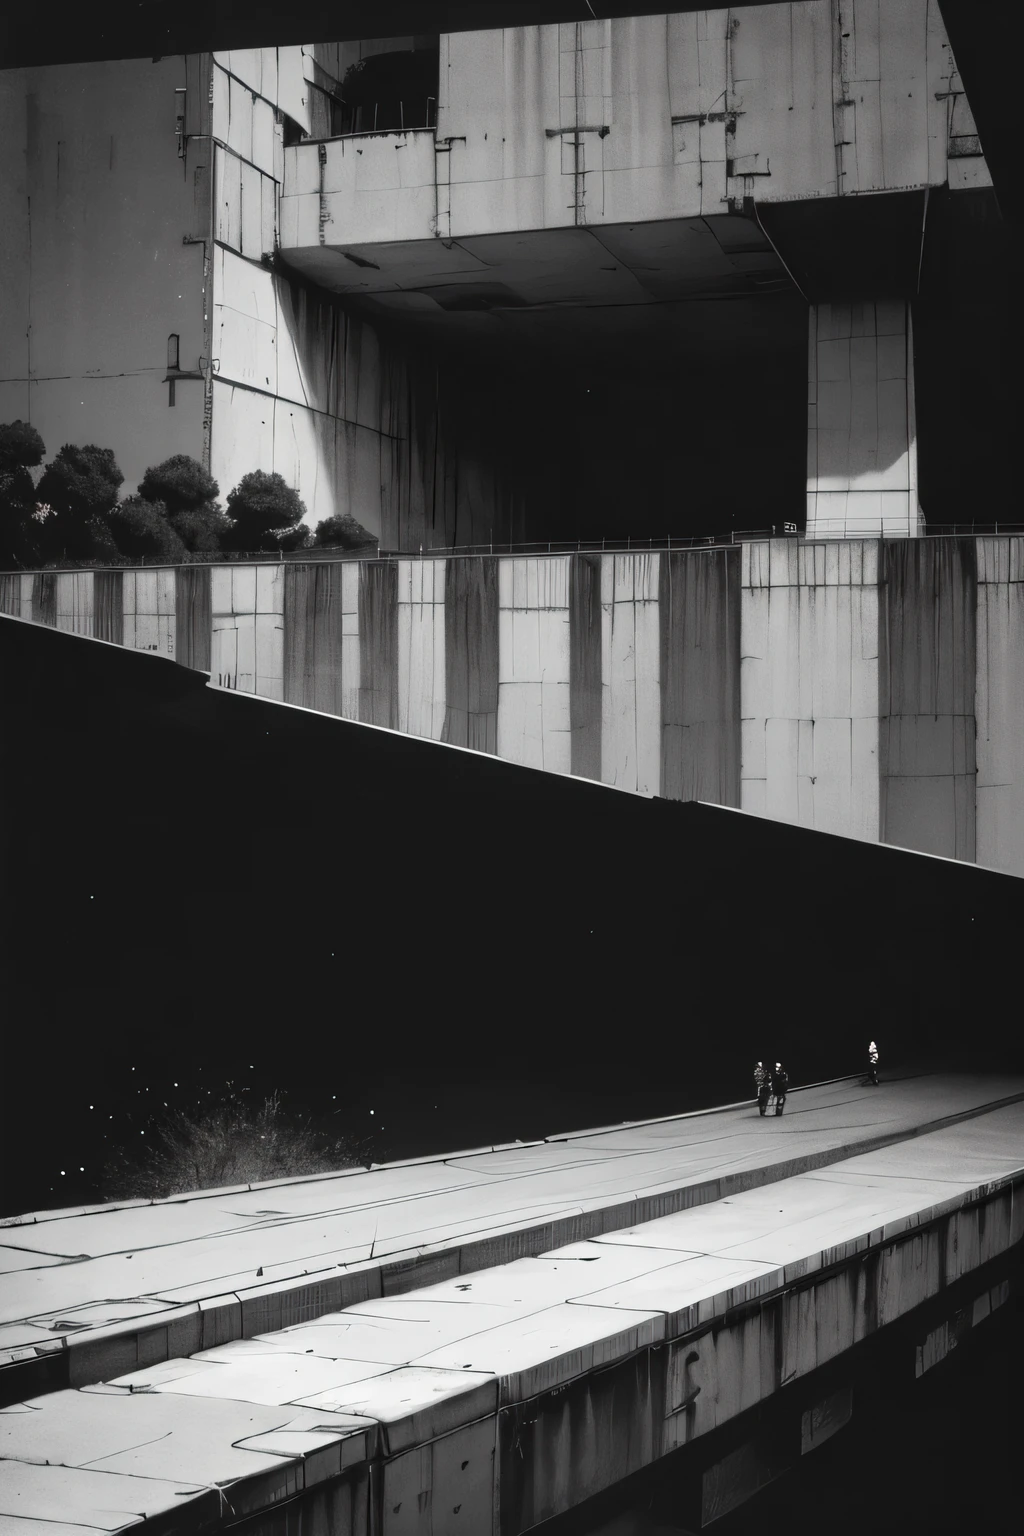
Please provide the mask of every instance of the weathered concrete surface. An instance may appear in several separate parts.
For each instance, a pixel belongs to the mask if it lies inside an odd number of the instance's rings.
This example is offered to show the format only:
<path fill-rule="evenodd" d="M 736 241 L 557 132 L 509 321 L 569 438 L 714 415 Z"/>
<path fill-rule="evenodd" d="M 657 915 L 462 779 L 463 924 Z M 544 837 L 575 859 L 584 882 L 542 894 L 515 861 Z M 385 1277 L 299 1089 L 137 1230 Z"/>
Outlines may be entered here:
<path fill-rule="evenodd" d="M 573 1240 L 586 1239 L 843 1159 L 859 1148 L 895 1141 L 1024 1091 L 1022 1079 L 920 1075 L 888 1083 L 884 1094 L 851 1080 L 794 1091 L 784 1118 L 762 1120 L 750 1104 L 671 1119 L 550 1137 L 545 1140 L 332 1175 L 210 1192 L 154 1203 L 140 1202 L 31 1214 L 0 1223 L 0 1258 L 5 1272 L 0 1303 L 0 1356 L 8 1375 L 7 1396 L 56 1368 L 70 1385 L 86 1384 L 121 1371 L 316 1317 L 339 1307 L 472 1272 Z"/>
<path fill-rule="evenodd" d="M 311 1491 L 335 1511 L 327 1528 L 345 1533 L 523 1532 L 732 1419 L 1001 1256 L 1024 1237 L 1024 1108 L 1019 1103 L 929 1135 L 631 1228 L 421 1289 L 409 1297 L 374 1299 L 293 1328 L 128 1373 L 115 1381 L 13 1405 L 0 1412 L 1 1511 L 17 1536 L 43 1518 L 70 1532 L 87 1525 L 122 1531 L 144 1512 L 183 1530 L 207 1530 Z M 320 1513 L 299 1501 L 292 1511 L 300 1531 Z M 367 1481 L 383 1493 L 366 1503 Z M 94 1478 L 109 1476 L 101 1499 Z"/>
<path fill-rule="evenodd" d="M 743 810 L 874 842 L 880 835 L 880 713 L 879 654 L 882 595 L 879 583 L 880 540 L 813 542 L 773 540 L 742 546 L 740 704 L 742 716 L 741 803 Z"/>
<path fill-rule="evenodd" d="M 4 576 L 0 607 L 13 617 L 91 634 L 97 578 L 104 584 L 104 612 L 122 585 L 121 641 L 208 671 L 219 686 L 360 719 L 360 695 L 380 697 L 369 722 L 494 753 L 510 762 L 598 779 L 633 792 L 735 805 L 755 814 L 869 842 L 879 841 L 1024 875 L 1024 629 L 1019 536 L 976 539 L 763 539 L 716 551 L 606 553 L 589 556 L 421 558 L 397 560 L 397 580 L 369 585 L 362 560 L 323 564 L 280 562 Z"/>
<path fill-rule="evenodd" d="M 918 489 L 913 346 L 909 303 L 894 301 L 884 303 L 820 304 L 809 307 L 808 469 L 806 529 L 808 538 L 910 537 L 921 533 Z"/>

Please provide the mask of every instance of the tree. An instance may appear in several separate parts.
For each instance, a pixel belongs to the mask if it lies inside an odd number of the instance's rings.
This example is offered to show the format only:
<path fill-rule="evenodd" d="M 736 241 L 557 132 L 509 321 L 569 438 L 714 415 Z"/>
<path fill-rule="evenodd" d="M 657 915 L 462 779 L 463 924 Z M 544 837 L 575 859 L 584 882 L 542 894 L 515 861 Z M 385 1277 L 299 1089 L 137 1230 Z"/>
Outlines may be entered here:
<path fill-rule="evenodd" d="M 226 1093 L 209 1108 L 172 1112 L 161 1121 L 154 1121 L 145 1151 L 137 1154 L 122 1151 L 109 1162 L 105 1177 L 107 1198 L 161 1198 L 206 1189 L 321 1173 L 367 1165 L 351 1141 L 331 1138 L 313 1129 L 308 1120 L 296 1120 L 285 1111 L 278 1091 L 258 1105 L 250 1102 L 228 1084 Z"/>
<path fill-rule="evenodd" d="M 245 475 L 227 497 L 228 513 L 234 523 L 231 539 L 232 548 L 246 551 L 275 550 L 280 547 L 280 532 L 297 524 L 305 517 L 306 509 L 297 492 L 287 484 L 280 474 L 256 470 Z"/>
<path fill-rule="evenodd" d="M 338 547 L 346 549 L 358 549 L 377 544 L 378 540 L 356 520 L 350 512 L 320 521 L 317 525 L 314 538 L 315 545 L 323 547 Z"/>
<path fill-rule="evenodd" d="M 158 559 L 170 562 L 179 561 L 185 552 L 185 546 L 178 533 L 167 519 L 166 509 L 162 503 L 149 501 L 139 495 L 125 499 L 108 513 L 106 521 L 119 553 L 124 557 Z"/>
<path fill-rule="evenodd" d="M 0 475 L 9 473 L 17 468 L 26 469 L 40 465 L 45 455 L 45 447 L 42 438 L 35 428 L 19 419 L 7 424 L 0 424 Z"/>
<path fill-rule="evenodd" d="M 45 535 L 49 558 L 89 559 L 106 554 L 112 547 L 110 536 L 104 529 L 103 518 L 116 505 L 119 488 L 124 478 L 115 460 L 113 451 L 92 444 L 84 446 L 65 444 L 46 468 L 36 490 L 36 501 L 50 507 L 56 515 L 45 523 Z"/>
<path fill-rule="evenodd" d="M 313 534 L 308 524 L 302 522 L 284 529 L 275 537 L 275 541 L 282 550 L 294 550 L 309 547 L 313 542 Z"/>
<path fill-rule="evenodd" d="M 40 435 L 30 424 L 18 420 L 7 424 L 0 424 L 0 563 L 36 563 L 36 548 L 39 542 L 40 527 L 30 525 L 36 505 L 36 492 L 29 470 L 41 463 L 45 454 L 45 446 Z"/>
<path fill-rule="evenodd" d="M 138 495 L 151 503 L 161 502 L 171 518 L 186 511 L 192 511 L 216 500 L 219 494 L 219 485 L 197 460 L 187 455 L 179 454 L 171 457 L 156 466 L 148 468 L 139 485 Z"/>

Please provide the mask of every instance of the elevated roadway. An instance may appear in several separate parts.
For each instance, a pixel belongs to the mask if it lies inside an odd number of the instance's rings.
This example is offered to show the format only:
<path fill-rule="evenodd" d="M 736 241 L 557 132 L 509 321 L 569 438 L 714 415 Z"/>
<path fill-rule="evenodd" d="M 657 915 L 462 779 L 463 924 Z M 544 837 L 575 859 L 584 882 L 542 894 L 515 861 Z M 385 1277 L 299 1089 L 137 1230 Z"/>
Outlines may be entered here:
<path fill-rule="evenodd" d="M 960 1118 L 958 1123 L 692 1206 L 393 1296 L 378 1295 L 305 1322 L 6 1407 L 0 1413 L 0 1519 L 10 1536 L 66 1536 L 85 1530 L 214 1531 L 254 1516 L 253 1530 L 332 1531 L 332 1536 L 487 1531 L 513 1536 L 561 1514 L 661 1458 L 711 1435 L 800 1382 L 911 1313 L 921 1317 L 917 1372 L 930 1368 L 956 1341 L 948 1322 L 931 1318 L 929 1306 L 957 1303 L 958 1326 L 978 1324 L 1009 1295 L 1010 1281 L 999 1273 L 1024 1235 L 1024 1105 L 1017 1102 Z M 846 1085 L 804 1095 L 790 1120 L 753 1129 L 794 1135 L 801 1116 L 845 1115 L 866 1131 L 864 1097 Z M 839 1423 L 835 1394 L 800 1415 L 801 1449 L 814 1449 Z M 723 1130 L 734 1143 L 746 1109 L 704 1117 L 704 1156 L 721 1159 Z M 730 1471 L 724 1461 L 703 1475 L 703 1519 L 730 1507 Z M 904 1109 L 874 1119 L 872 1132 L 907 1116 L 906 1101 L 929 1082 L 921 1079 L 879 1090 L 873 1101 Z M 944 1084 L 946 1113 L 972 1096 Z M 564 1143 L 588 1162 L 590 1136 Z M 640 1141 L 652 1126 L 609 1133 Z"/>
<path fill-rule="evenodd" d="M 0 1222 L 0 1403 L 55 1388 L 84 1386 L 144 1366 L 316 1318 L 343 1307 L 458 1277 L 736 1195 L 937 1129 L 1024 1095 L 1024 1077 L 920 1075 L 885 1081 L 878 1090 L 849 1079 L 793 1090 L 784 1117 L 761 1119 L 750 1101 L 716 1110 L 309 1178 L 224 1189 L 176 1198 L 31 1213 Z"/>

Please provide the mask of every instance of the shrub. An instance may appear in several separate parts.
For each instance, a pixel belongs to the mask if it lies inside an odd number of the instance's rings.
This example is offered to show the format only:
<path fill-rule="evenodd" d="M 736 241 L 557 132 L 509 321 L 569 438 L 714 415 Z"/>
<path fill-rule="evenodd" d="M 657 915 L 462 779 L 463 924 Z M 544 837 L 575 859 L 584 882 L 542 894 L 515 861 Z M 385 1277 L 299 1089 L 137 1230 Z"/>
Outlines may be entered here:
<path fill-rule="evenodd" d="M 274 536 L 275 543 L 283 550 L 294 550 L 309 547 L 313 542 L 313 532 L 305 521 L 284 529 Z"/>
<path fill-rule="evenodd" d="M 232 524 L 216 502 L 208 502 L 194 508 L 189 508 L 170 516 L 170 524 L 181 540 L 186 549 L 197 551 L 213 551 L 225 546 L 232 532 Z"/>
<path fill-rule="evenodd" d="M 350 512 L 323 520 L 317 524 L 314 541 L 317 546 L 355 549 L 377 544 L 378 540 L 356 520 Z"/>
<path fill-rule="evenodd" d="M 45 471 L 37 488 L 37 500 L 52 506 L 58 516 L 84 520 L 107 512 L 116 505 L 118 492 L 124 478 L 115 460 L 113 451 L 93 445 L 64 445 Z"/>
<path fill-rule="evenodd" d="M 255 551 L 280 548 L 278 532 L 298 523 L 305 517 L 306 509 L 297 492 L 288 485 L 280 474 L 257 470 L 245 475 L 227 497 L 228 513 L 234 523 L 230 542 L 234 549 Z"/>
<path fill-rule="evenodd" d="M 215 501 L 219 493 L 219 485 L 197 460 L 187 455 L 179 454 L 169 458 L 158 465 L 147 469 L 138 489 L 139 496 L 152 503 L 162 502 L 172 519 L 183 512 L 196 510 Z"/>
<path fill-rule="evenodd" d="M 160 1198 L 202 1190 L 285 1177 L 298 1177 L 365 1165 L 351 1141 L 328 1138 L 312 1129 L 308 1122 L 289 1118 L 276 1092 L 259 1106 L 252 1103 L 230 1090 L 210 1108 L 192 1112 L 176 1111 L 152 1126 L 155 1134 L 142 1154 L 120 1153 L 108 1165 L 105 1176 L 106 1198 Z"/>
<path fill-rule="evenodd" d="M 130 558 L 146 557 L 172 561 L 179 560 L 185 551 L 185 545 L 177 532 L 168 521 L 165 508 L 161 502 L 151 502 L 139 495 L 126 499 L 108 513 L 106 521 L 120 555 Z"/>

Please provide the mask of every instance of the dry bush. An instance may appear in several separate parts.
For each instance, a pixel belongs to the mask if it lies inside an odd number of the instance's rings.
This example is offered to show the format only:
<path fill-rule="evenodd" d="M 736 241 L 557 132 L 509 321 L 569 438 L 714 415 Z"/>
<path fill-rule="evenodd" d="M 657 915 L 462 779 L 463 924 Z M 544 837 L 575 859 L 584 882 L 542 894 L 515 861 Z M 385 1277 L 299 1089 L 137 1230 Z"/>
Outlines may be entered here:
<path fill-rule="evenodd" d="M 144 1151 L 121 1151 L 112 1158 L 105 1171 L 104 1194 L 107 1199 L 147 1198 L 157 1199 L 209 1189 L 331 1172 L 368 1164 L 363 1149 L 346 1138 L 333 1139 L 286 1114 L 278 1091 L 258 1105 L 231 1091 L 210 1108 L 192 1111 L 177 1110 L 153 1125 Z"/>

